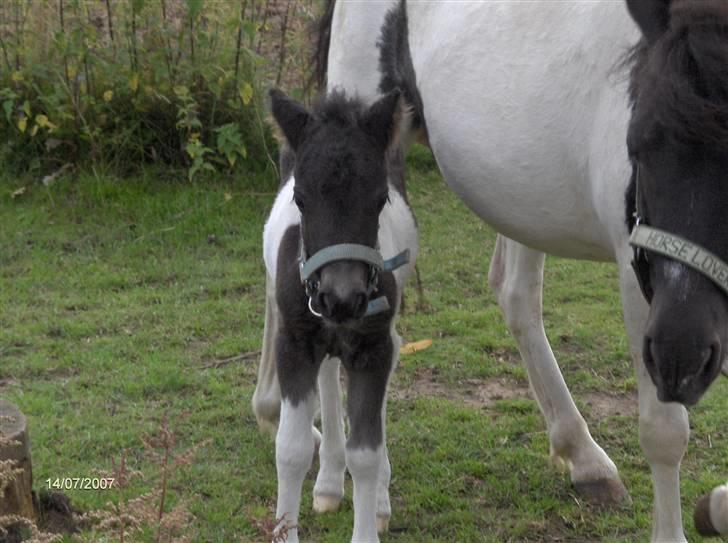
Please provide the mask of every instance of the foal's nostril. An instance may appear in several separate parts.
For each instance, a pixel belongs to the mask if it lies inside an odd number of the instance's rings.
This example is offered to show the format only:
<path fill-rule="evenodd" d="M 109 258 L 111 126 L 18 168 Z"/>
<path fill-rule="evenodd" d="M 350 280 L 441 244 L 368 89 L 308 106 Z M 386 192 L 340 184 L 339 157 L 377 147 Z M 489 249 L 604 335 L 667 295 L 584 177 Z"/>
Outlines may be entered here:
<path fill-rule="evenodd" d="M 327 316 L 331 316 L 331 294 L 321 292 L 318 296 L 318 304 L 320 307 L 323 314 Z"/>
<path fill-rule="evenodd" d="M 360 293 L 356 295 L 354 307 L 354 315 L 359 316 L 363 315 L 366 311 L 367 303 L 367 297 L 365 293 Z"/>

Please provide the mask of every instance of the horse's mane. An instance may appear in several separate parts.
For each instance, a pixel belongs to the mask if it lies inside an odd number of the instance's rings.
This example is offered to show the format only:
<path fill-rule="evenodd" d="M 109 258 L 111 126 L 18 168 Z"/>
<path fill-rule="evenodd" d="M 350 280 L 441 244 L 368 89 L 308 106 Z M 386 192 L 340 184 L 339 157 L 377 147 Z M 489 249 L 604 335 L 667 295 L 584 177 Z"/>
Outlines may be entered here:
<path fill-rule="evenodd" d="M 313 68 L 312 77 L 312 81 L 308 84 L 315 83 L 318 90 L 324 90 L 326 83 L 326 79 L 328 67 L 328 58 L 331 36 L 331 29 L 334 9 L 336 0 L 326 0 L 325 8 L 321 16 L 313 25 L 312 32 L 314 37 L 315 45 L 311 58 L 310 63 Z"/>
<path fill-rule="evenodd" d="M 636 46 L 631 55 L 633 62 L 630 90 L 633 103 L 637 103 L 648 112 L 675 141 L 689 144 L 698 142 L 714 147 L 728 148 L 728 3 L 723 0 L 704 0 L 693 2 L 676 0 L 671 7 L 669 29 L 650 47 L 644 40 Z"/>

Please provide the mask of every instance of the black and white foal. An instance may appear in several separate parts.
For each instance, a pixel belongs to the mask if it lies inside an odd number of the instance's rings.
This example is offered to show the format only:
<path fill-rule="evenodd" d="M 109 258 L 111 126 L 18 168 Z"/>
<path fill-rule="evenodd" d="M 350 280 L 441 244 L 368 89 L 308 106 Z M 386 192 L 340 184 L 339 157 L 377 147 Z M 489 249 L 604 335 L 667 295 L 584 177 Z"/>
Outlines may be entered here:
<path fill-rule="evenodd" d="M 350 472 L 354 485 L 354 526 L 352 542 L 362 543 L 378 542 L 378 531 L 386 530 L 390 514 L 388 490 L 390 470 L 385 441 L 385 397 L 389 375 L 397 363 L 400 341 L 393 327 L 404 283 L 413 267 L 417 249 L 416 225 L 405 195 L 398 135 L 407 119 L 397 90 L 369 107 L 334 91 L 310 112 L 278 91 L 271 91 L 273 115 L 295 155 L 293 174 L 282 184 L 265 227 L 264 250 L 268 287 L 263 353 L 253 405 L 260 424 L 274 424 L 280 407 L 280 420 L 276 437 L 276 461 L 278 477 L 277 531 L 286 530 L 288 543 L 299 542 L 297 530 L 302 484 L 320 438 L 320 468 L 314 489 L 314 509 L 318 512 L 335 511 L 343 497 L 345 469 Z M 348 376 L 347 407 L 350 435 L 345 443 L 339 372 L 342 363 Z M 322 434 L 313 425 L 317 405 L 316 388 L 317 378 L 321 408 Z"/>

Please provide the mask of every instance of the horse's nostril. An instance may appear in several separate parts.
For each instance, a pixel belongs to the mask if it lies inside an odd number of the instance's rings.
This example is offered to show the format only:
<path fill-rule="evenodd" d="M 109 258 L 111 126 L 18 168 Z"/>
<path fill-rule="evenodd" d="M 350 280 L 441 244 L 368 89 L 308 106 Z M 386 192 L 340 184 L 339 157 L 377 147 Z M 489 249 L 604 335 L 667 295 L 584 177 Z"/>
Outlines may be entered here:
<path fill-rule="evenodd" d="M 702 350 L 700 354 L 701 367 L 702 367 L 709 363 L 713 357 L 714 351 L 714 347 L 710 346 Z"/>
<path fill-rule="evenodd" d="M 650 337 L 645 337 L 645 345 L 643 351 L 643 358 L 646 365 L 652 365 L 657 357 L 656 355 L 654 343 Z"/>
<path fill-rule="evenodd" d="M 707 375 L 713 371 L 715 365 L 718 361 L 720 350 L 720 344 L 716 342 L 702 351 L 701 352 L 701 373 Z"/>

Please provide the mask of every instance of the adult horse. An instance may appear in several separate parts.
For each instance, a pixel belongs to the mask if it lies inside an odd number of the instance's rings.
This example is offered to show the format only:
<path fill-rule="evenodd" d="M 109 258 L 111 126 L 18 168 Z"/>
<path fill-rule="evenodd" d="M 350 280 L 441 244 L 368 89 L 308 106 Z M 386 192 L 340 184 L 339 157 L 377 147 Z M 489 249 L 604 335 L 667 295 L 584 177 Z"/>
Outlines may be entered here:
<path fill-rule="evenodd" d="M 680 503 L 679 468 L 690 435 L 685 405 L 695 404 L 720 371 L 728 338 L 728 299 L 721 287 L 728 250 L 728 185 L 722 177 L 728 169 L 728 79 L 724 68 L 728 59 L 728 7 L 723 1 L 633 0 L 622 2 L 403 2 L 330 2 L 320 31 L 319 54 L 329 90 L 340 87 L 371 102 L 397 85 L 415 108 L 414 136 L 429 144 L 447 183 L 472 210 L 500 232 L 488 277 L 527 367 L 530 383 L 546 420 L 552 456 L 569 466 L 572 481 L 579 491 L 605 502 L 627 497 L 614 464 L 592 438 L 569 393 L 544 332 L 541 310 L 544 254 L 617 262 L 625 322 L 638 382 L 640 443 L 652 470 L 654 490 L 653 541 L 684 541 Z M 628 242 L 637 218 L 659 230 L 642 230 L 641 248 L 634 253 Z M 630 78 L 617 75 L 617 63 L 636 42 Z"/>

